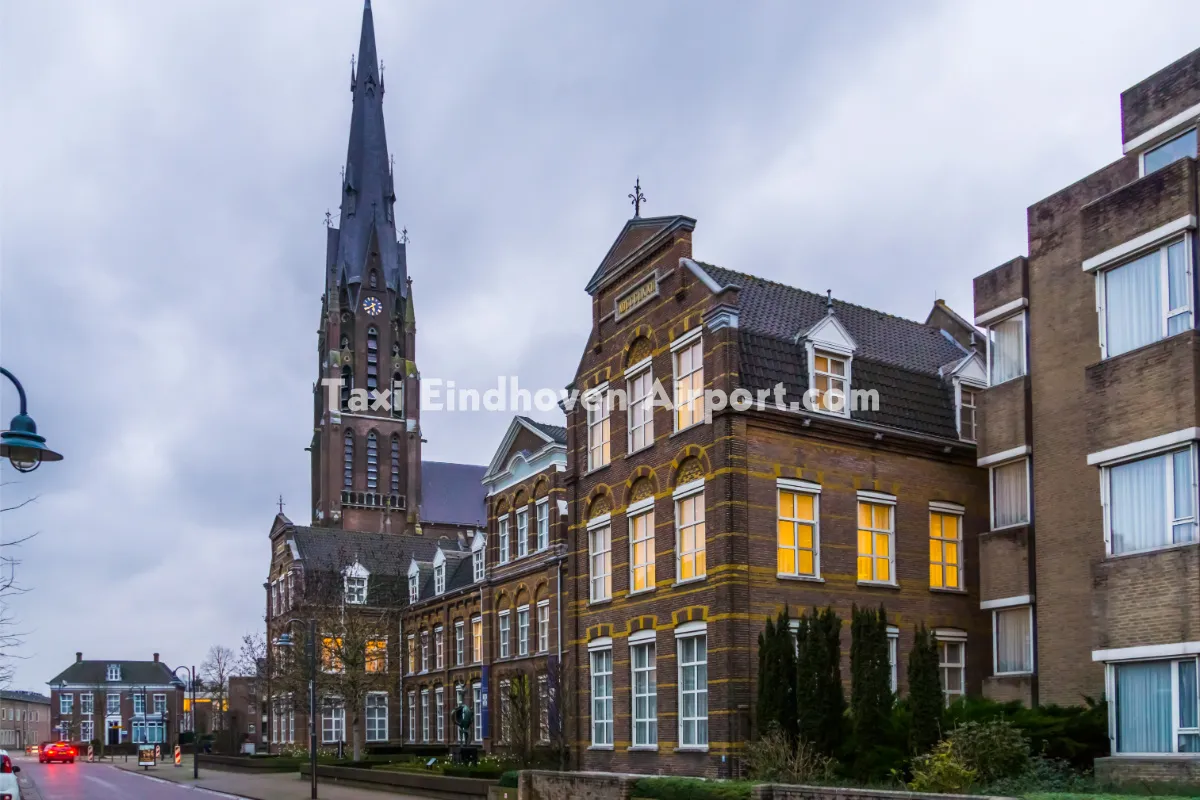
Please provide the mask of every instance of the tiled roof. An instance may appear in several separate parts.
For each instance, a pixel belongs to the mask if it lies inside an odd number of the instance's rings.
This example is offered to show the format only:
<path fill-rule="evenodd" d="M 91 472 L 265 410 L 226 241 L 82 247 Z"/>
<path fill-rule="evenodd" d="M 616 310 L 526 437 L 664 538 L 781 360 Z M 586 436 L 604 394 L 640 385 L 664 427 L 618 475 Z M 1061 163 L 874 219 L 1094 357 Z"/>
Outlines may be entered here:
<path fill-rule="evenodd" d="M 853 412 L 853 418 L 864 422 L 957 440 L 953 385 L 939 375 L 939 368 L 951 362 L 960 362 L 967 352 L 938 328 L 833 299 L 833 313 L 857 344 L 851 368 L 851 390 L 877 390 L 879 397 L 879 410 L 860 409 Z M 751 391 L 772 390 L 776 384 L 783 383 L 788 402 L 799 402 L 809 387 L 807 354 L 803 341 L 796 338 L 828 315 L 827 297 L 708 264 L 700 265 L 720 286 L 739 286 L 739 348 L 741 356 L 741 383 Z"/>
<path fill-rule="evenodd" d="M 534 427 L 555 441 L 556 443 L 565 444 L 567 440 L 567 432 L 565 427 L 543 423 L 532 419 L 528 417 L 522 416 L 521 419 L 525 422 Z"/>
<path fill-rule="evenodd" d="M 307 566 L 317 569 L 340 570 L 358 561 L 372 574 L 400 576 L 405 574 L 412 559 L 428 562 L 436 552 L 439 542 L 425 537 L 391 533 L 376 533 L 327 528 L 295 527 L 293 537 L 301 558 Z"/>
<path fill-rule="evenodd" d="M 433 461 L 422 461 L 422 493 L 420 514 L 422 522 L 484 527 L 486 523 L 485 505 L 486 491 L 482 481 L 487 468 L 485 466 Z"/>
<path fill-rule="evenodd" d="M 15 702 L 23 702 L 49 705 L 51 701 L 49 697 L 36 692 L 17 690 L 2 690 L 0 693 L 0 700 L 5 700 Z"/>
<path fill-rule="evenodd" d="M 70 684 L 97 684 L 112 683 L 116 685 L 135 684 L 149 684 L 162 685 L 170 682 L 173 677 L 170 669 L 165 663 L 152 661 L 87 660 L 74 663 L 47 682 L 52 685 L 62 682 Z M 108 665 L 119 664 L 121 669 L 121 679 L 117 681 L 107 681 Z"/>

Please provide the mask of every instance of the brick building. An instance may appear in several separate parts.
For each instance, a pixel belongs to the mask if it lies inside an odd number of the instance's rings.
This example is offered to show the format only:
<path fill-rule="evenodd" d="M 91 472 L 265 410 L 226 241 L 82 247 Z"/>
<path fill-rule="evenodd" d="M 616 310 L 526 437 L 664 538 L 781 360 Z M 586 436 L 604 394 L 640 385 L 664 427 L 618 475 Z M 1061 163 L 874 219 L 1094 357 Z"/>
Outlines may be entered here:
<path fill-rule="evenodd" d="M 0 748 L 18 750 L 50 740 L 51 735 L 50 698 L 34 692 L 2 690 L 0 694 Z"/>
<path fill-rule="evenodd" d="M 127 661 L 83 660 L 83 653 L 76 653 L 76 661 L 48 682 L 51 688 L 50 705 L 50 735 L 84 745 L 98 739 L 108 744 L 133 743 L 157 743 L 168 744 L 177 740 L 179 726 L 184 710 L 184 691 L 178 685 L 170 668 L 154 653 L 151 661 Z"/>
<path fill-rule="evenodd" d="M 990 387 L 981 393 L 978 464 L 989 469 L 993 502 L 989 530 L 981 536 L 981 600 L 992 617 L 997 650 L 984 687 L 989 695 L 1032 703 L 1079 703 L 1082 696 L 1110 699 L 1112 748 L 1115 754 L 1200 752 L 1196 675 L 1200 641 L 1200 547 L 1197 543 L 1197 441 L 1200 437 L 1200 342 L 1196 329 L 1197 125 L 1200 120 L 1200 55 L 1199 49 L 1121 94 L 1123 157 L 1028 208 L 1029 252 L 975 279 L 975 322 L 988 330 Z M 1146 778 L 1181 773 L 1187 761 L 1140 758 L 1117 766 L 1139 763 Z"/>
<path fill-rule="evenodd" d="M 744 742 L 753 734 L 750 710 L 755 698 L 756 641 L 766 615 L 830 604 L 847 620 L 852 605 L 884 605 L 893 624 L 895 683 L 904 690 L 906 655 L 918 622 L 937 629 L 948 693 L 977 692 L 991 654 L 976 593 L 977 535 L 987 527 L 987 474 L 975 466 L 973 397 L 985 376 L 981 357 L 971 349 L 974 329 L 940 302 L 922 324 L 692 260 L 693 219 L 679 216 L 629 220 L 586 287 L 593 299 L 591 332 L 572 385 L 585 399 L 568 410 L 568 478 L 573 508 L 570 547 L 572 660 L 582 666 L 578 706 L 582 763 L 586 769 L 728 775 L 737 772 Z M 872 390 L 879 394 L 877 408 L 843 408 L 837 396 Z M 744 409 L 705 405 L 688 392 L 721 389 Z M 651 406 L 659 380 L 675 407 Z M 615 388 L 627 392 L 628 406 L 605 400 Z M 775 386 L 786 392 L 782 409 L 775 406 Z M 742 402 L 763 393 L 763 407 Z"/>

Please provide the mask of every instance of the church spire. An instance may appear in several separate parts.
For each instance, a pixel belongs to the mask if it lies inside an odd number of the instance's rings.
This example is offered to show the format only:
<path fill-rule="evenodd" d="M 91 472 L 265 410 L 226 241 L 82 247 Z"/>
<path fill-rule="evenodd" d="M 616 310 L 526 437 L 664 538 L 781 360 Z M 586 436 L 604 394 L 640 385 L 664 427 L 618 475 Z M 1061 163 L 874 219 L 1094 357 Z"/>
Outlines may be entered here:
<path fill-rule="evenodd" d="M 395 193 L 387 146 L 382 103 L 383 95 L 371 2 L 366 0 L 364 4 L 359 49 L 352 71 L 351 88 L 353 100 L 348 144 L 334 263 L 329 265 L 335 270 L 338 284 L 356 287 L 366 282 L 366 265 L 373 249 L 378 252 L 384 280 L 390 289 L 403 294 L 406 288 L 406 273 L 403 246 L 398 242 L 394 219 Z"/>

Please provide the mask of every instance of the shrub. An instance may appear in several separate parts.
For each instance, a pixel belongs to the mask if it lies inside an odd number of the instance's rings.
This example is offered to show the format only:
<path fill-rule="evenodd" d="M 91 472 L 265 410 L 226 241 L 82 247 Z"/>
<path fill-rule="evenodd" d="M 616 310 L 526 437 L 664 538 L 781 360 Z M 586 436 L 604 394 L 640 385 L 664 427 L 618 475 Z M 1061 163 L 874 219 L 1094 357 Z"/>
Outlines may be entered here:
<path fill-rule="evenodd" d="M 969 722 L 955 728 L 948 738 L 955 759 L 974 771 L 980 782 L 989 783 L 1002 779 L 1013 778 L 1023 773 L 1028 767 L 1030 755 L 1029 741 L 1022 732 L 1006 720 L 997 719 L 986 722 Z"/>
<path fill-rule="evenodd" d="M 746 755 L 750 776 L 756 780 L 767 782 L 804 783 L 830 779 L 833 775 L 834 760 L 819 753 L 811 743 L 800 740 L 793 745 L 785 733 L 777 728 L 773 728 L 758 740 L 748 745 Z"/>
<path fill-rule="evenodd" d="M 937 743 L 941 736 L 943 715 L 945 706 L 939 666 L 938 645 L 932 633 L 922 624 L 916 629 L 913 647 L 909 655 L 907 673 L 909 688 L 907 703 L 911 716 L 908 741 L 910 752 L 916 754 L 925 753 Z"/>
<path fill-rule="evenodd" d="M 519 772 L 511 770 L 503 773 L 500 777 L 498 785 L 504 788 L 517 788 L 519 781 Z"/>
<path fill-rule="evenodd" d="M 798 734 L 795 645 L 792 633 L 787 610 L 779 613 L 777 621 L 767 618 L 764 630 L 758 637 L 758 677 L 756 716 L 757 729 L 760 733 L 769 730 L 774 725 L 783 731 L 793 741 Z"/>
<path fill-rule="evenodd" d="M 996 781 L 984 787 L 989 794 L 1015 796 L 1023 795 L 1033 792 L 1052 792 L 1075 793 L 1090 792 L 1094 790 L 1094 782 L 1091 776 L 1074 769 L 1067 761 L 1034 756 L 1029 761 L 1025 769 L 1020 775 Z"/>
<path fill-rule="evenodd" d="M 508 773 L 498 766 L 484 765 L 468 765 L 448 763 L 443 766 L 442 775 L 457 777 L 465 777 L 490 780 L 497 779 Z"/>
<path fill-rule="evenodd" d="M 946 740 L 938 744 L 931 753 L 915 758 L 912 764 L 913 779 L 908 786 L 913 792 L 963 793 L 970 789 L 976 783 L 976 773 L 956 758 L 950 742 Z"/>
<path fill-rule="evenodd" d="M 1018 702 L 1000 703 L 982 698 L 973 697 L 957 700 L 947 711 L 949 725 L 956 725 L 970 721 L 985 721 L 993 719 L 1007 719 L 1026 734 L 1030 741 L 1032 752 L 1051 759 L 1068 761 L 1076 769 L 1090 770 L 1094 759 L 1109 755 L 1107 704 L 1084 697 L 1084 705 L 1076 706 L 1047 705 L 1028 709 Z"/>
<path fill-rule="evenodd" d="M 797 683 L 798 721 L 800 737 L 814 744 L 818 750 L 826 755 L 833 756 L 844 741 L 844 725 L 845 700 L 840 670 L 841 658 L 840 638 L 841 620 L 831 607 L 819 612 L 816 608 L 802 614 L 798 621 L 797 636 Z"/>
<path fill-rule="evenodd" d="M 667 778 L 644 778 L 637 781 L 632 796 L 652 800 L 750 800 L 752 793 L 752 783 L 747 781 L 711 781 L 693 778 Z"/>

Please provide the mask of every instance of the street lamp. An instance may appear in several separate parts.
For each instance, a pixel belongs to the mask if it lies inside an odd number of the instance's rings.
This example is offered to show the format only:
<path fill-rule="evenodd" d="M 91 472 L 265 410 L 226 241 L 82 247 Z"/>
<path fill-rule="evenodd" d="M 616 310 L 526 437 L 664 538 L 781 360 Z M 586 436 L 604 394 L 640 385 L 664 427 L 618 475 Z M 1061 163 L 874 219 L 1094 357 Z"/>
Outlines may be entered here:
<path fill-rule="evenodd" d="M 198 741 L 196 733 L 196 671 L 194 666 L 189 668 L 181 665 L 172 671 L 173 677 L 170 684 L 177 691 L 184 688 L 184 683 L 178 676 L 178 670 L 187 670 L 191 699 L 190 703 L 193 738 L 193 779 L 198 781 Z"/>
<path fill-rule="evenodd" d="M 28 415 L 26 397 L 23 387 L 16 377 L 6 369 L 0 366 L 0 373 L 11 381 L 17 389 L 19 400 L 19 413 L 12 419 L 9 430 L 0 432 L 0 457 L 8 457 L 13 467 L 23 473 L 32 472 L 44 461 L 61 461 L 63 456 L 47 447 L 45 437 L 39 435 L 33 418 Z"/>
<path fill-rule="evenodd" d="M 309 671 L 309 745 L 312 800 L 318 799 L 317 760 L 316 707 L 316 687 L 315 678 L 317 670 L 316 619 L 311 617 L 308 621 L 309 631 L 306 646 Z M 286 648 L 295 646 L 290 633 L 285 631 L 272 643 L 276 646 Z M 298 619 L 290 619 L 283 623 L 285 627 L 293 623 L 303 621 Z"/>

